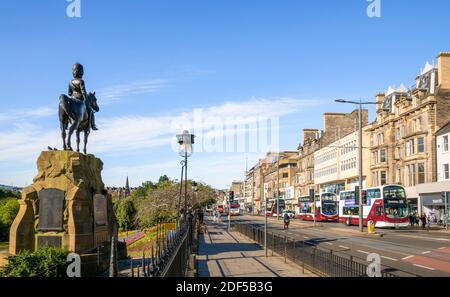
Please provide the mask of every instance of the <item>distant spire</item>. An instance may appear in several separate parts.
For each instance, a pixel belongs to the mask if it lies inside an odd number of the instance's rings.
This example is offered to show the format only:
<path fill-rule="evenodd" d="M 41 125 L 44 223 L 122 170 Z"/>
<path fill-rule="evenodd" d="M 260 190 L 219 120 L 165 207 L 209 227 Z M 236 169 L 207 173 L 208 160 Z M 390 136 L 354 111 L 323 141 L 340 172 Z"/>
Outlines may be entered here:
<path fill-rule="evenodd" d="M 125 190 L 125 195 L 126 197 L 130 195 L 130 191 L 129 182 L 128 175 L 126 179 Z"/>

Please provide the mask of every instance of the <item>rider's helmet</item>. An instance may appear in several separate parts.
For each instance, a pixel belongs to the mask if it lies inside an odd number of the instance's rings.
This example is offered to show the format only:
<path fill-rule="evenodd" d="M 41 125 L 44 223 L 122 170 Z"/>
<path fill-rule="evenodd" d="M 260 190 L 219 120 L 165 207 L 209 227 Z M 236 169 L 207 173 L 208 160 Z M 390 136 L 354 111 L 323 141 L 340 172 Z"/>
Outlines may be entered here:
<path fill-rule="evenodd" d="M 84 70 L 83 66 L 79 63 L 78 62 L 73 65 L 72 72 L 74 78 L 82 78 L 84 74 Z"/>

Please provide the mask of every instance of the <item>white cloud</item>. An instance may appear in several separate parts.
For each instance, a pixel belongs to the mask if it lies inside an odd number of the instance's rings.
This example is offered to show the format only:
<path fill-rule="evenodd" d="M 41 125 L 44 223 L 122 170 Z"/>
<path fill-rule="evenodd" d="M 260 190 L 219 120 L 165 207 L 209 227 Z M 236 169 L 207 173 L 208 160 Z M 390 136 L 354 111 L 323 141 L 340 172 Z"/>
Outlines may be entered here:
<path fill-rule="evenodd" d="M 150 80 L 135 82 L 124 84 L 120 84 L 111 86 L 101 89 L 96 92 L 96 95 L 99 100 L 101 105 L 111 104 L 125 97 L 136 95 L 148 94 L 153 93 L 158 90 L 162 88 L 166 83 L 166 81 L 161 79 L 153 79 L 155 80 Z"/>
<path fill-rule="evenodd" d="M 132 115 L 108 118 L 98 117 L 99 131 L 92 132 L 88 144 L 88 152 L 101 155 L 109 158 L 111 164 L 105 165 L 105 176 L 109 176 L 108 180 L 114 180 L 115 173 L 126 171 L 132 176 L 140 176 L 144 179 L 150 172 L 163 173 L 167 170 L 171 170 L 177 176 L 179 162 L 160 160 L 157 155 L 159 148 L 169 147 L 175 142 L 175 134 L 185 129 L 191 130 L 195 125 L 195 114 L 201 112 L 204 119 L 208 118 L 231 125 L 240 125 L 253 124 L 261 118 L 280 117 L 290 114 L 298 113 L 307 108 L 319 105 L 320 101 L 289 98 L 261 99 L 253 98 L 247 101 L 237 102 L 227 102 L 220 105 L 191 110 L 176 114 L 168 114 L 160 116 L 136 116 Z M 62 140 L 57 125 L 52 130 L 45 129 L 39 124 L 26 123 L 26 118 L 11 128 L 0 127 L 0 165 L 2 171 L 9 170 L 14 171 L 14 163 L 28 164 L 32 169 L 38 154 L 48 146 L 62 148 Z M 209 166 L 199 166 L 203 168 L 199 174 L 207 183 L 211 178 L 211 183 L 217 184 L 237 172 L 237 168 L 245 162 L 236 157 L 239 154 L 204 154 L 196 153 L 197 158 L 204 157 L 210 159 L 198 159 L 206 161 Z M 150 158 L 159 160 L 158 164 L 145 166 L 141 164 L 135 167 L 122 168 L 124 157 L 148 152 Z M 210 139 L 230 132 L 222 129 L 216 130 L 202 122 L 197 128 L 204 130 L 202 140 Z M 54 113 L 54 109 L 41 108 L 29 113 L 36 117 L 49 115 Z M 243 129 L 239 128 L 234 133 L 239 134 L 248 133 L 249 129 Z M 118 157 L 117 163 L 113 164 L 114 157 Z M 75 140 L 74 135 L 72 141 L 74 148 Z"/>
<path fill-rule="evenodd" d="M 57 115 L 57 110 L 54 109 L 56 108 L 46 107 L 41 107 L 34 109 L 30 109 L 12 110 L 8 112 L 6 112 L 0 113 L 0 123 L 6 121 L 12 122 L 15 121 L 25 121 L 43 118 Z"/>

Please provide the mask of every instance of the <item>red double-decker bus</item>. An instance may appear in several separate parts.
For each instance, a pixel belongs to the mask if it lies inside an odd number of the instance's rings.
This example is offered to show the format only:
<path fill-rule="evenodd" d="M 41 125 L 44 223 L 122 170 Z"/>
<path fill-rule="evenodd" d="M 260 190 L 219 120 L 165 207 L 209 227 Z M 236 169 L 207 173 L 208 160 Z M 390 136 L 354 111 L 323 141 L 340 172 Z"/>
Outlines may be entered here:
<path fill-rule="evenodd" d="M 384 227 L 406 227 L 409 225 L 407 201 L 405 189 L 401 186 L 397 185 L 387 185 L 379 187 L 375 187 L 362 190 L 363 225 L 367 226 L 368 221 L 373 221 L 375 227 L 383 228 Z M 355 198 L 355 191 L 340 191 L 339 214 L 339 221 L 347 225 L 359 225 L 359 205 Z"/>
<path fill-rule="evenodd" d="M 323 221 L 338 222 L 338 206 L 339 204 L 337 196 L 335 193 L 323 193 L 314 196 L 316 197 L 313 199 L 309 196 L 299 198 L 297 211 L 296 218 L 308 221 L 316 221 L 318 222 Z"/>

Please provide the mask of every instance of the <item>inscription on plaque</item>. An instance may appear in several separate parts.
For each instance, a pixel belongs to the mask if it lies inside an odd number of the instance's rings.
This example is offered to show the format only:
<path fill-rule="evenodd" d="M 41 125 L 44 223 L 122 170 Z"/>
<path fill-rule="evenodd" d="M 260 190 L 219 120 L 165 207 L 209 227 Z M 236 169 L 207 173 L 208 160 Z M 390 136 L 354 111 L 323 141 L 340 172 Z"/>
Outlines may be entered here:
<path fill-rule="evenodd" d="M 56 189 L 44 189 L 39 192 L 39 224 L 38 231 L 63 231 L 63 219 L 64 197 L 64 192 L 60 190 Z"/>
<path fill-rule="evenodd" d="M 93 199 L 94 205 L 94 217 L 95 225 L 98 226 L 106 226 L 107 224 L 107 199 L 104 195 L 96 194 Z"/>
<path fill-rule="evenodd" d="M 59 248 L 61 247 L 62 241 L 60 236 L 38 236 L 37 244 L 39 249 L 40 248 L 46 246 L 52 247 Z"/>

